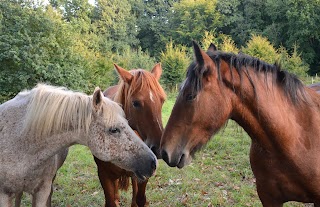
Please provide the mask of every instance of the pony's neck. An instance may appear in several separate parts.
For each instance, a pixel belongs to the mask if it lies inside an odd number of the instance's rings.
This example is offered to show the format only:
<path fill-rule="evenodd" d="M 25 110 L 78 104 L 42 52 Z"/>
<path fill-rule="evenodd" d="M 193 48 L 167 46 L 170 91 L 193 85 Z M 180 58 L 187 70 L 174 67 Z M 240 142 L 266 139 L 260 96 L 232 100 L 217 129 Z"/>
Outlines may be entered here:
<path fill-rule="evenodd" d="M 37 143 L 29 147 L 28 152 L 28 154 L 32 156 L 30 159 L 33 160 L 39 160 L 39 162 L 38 163 L 32 162 L 34 166 L 35 167 L 44 163 L 41 162 L 44 162 L 56 154 L 63 149 L 72 146 L 70 145 L 79 144 L 86 145 L 87 147 L 87 141 L 88 139 L 84 130 L 83 130 L 79 132 L 77 131 L 68 131 L 55 134 L 39 140 L 37 140 Z"/>
<path fill-rule="evenodd" d="M 234 91 L 233 106 L 232 119 L 236 121 L 248 133 L 252 140 L 260 144 L 266 151 L 279 150 L 279 148 L 283 151 L 290 150 L 290 147 L 285 145 L 295 144 L 297 133 L 294 129 L 300 126 L 298 122 L 305 117 L 303 113 L 299 112 L 299 108 L 302 105 L 294 104 L 286 97 L 280 86 L 272 82 L 272 76 L 265 79 L 263 77 L 259 77 L 255 74 L 250 75 L 255 88 L 254 90 L 252 84 L 246 77 L 241 81 L 235 81 L 236 84 L 232 85 Z"/>

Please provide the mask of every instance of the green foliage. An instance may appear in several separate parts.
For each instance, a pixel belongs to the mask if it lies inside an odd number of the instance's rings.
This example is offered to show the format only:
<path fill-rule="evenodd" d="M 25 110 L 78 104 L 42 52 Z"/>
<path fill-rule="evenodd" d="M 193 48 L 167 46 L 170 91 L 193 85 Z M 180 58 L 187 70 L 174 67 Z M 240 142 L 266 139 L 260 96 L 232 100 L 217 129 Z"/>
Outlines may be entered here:
<path fill-rule="evenodd" d="M 320 50 L 320 28 L 318 25 L 320 18 L 320 0 L 288 0 L 284 1 L 272 0 L 219 0 L 217 6 L 217 11 L 221 14 L 221 18 L 223 25 L 217 31 L 230 35 L 237 45 L 241 46 L 245 46 L 246 42 L 250 40 L 250 34 L 258 34 L 268 38 L 272 42 L 275 47 L 283 46 L 287 48 L 292 48 L 296 45 L 298 46 L 301 53 L 301 57 L 304 62 L 310 65 L 309 74 L 314 74 L 318 72 L 320 67 L 320 55 L 318 54 Z"/>
<path fill-rule="evenodd" d="M 215 31 L 209 31 L 211 32 L 205 31 L 204 34 L 203 38 L 201 42 L 202 43 L 202 47 L 205 49 L 209 48 L 210 44 L 212 43 L 216 45 L 218 48 L 219 43 L 219 39 L 216 36 Z"/>
<path fill-rule="evenodd" d="M 127 48 L 122 54 L 117 54 L 112 57 L 112 59 L 115 63 L 128 70 L 141 68 L 142 69 L 151 70 L 155 64 L 155 59 L 149 56 L 148 52 L 144 52 L 140 49 L 142 48 L 135 49 L 131 49 Z M 118 82 L 118 78 L 114 78 L 112 83 L 115 84 Z"/>
<path fill-rule="evenodd" d="M 219 50 L 237 53 L 240 47 L 244 52 L 260 58 L 265 61 L 272 63 L 279 59 L 283 67 L 295 73 L 300 76 L 304 75 L 310 65 L 309 74 L 319 73 L 320 67 L 320 30 L 317 23 L 320 19 L 320 0 L 290 0 L 286 1 L 268 0 L 168 0 L 164 1 L 154 0 L 147 1 L 143 0 L 96 0 L 94 5 L 89 4 L 87 0 L 49 0 L 49 5 L 44 6 L 44 0 L 8 0 L 0 2 L 0 88 L 0 103 L 24 89 L 33 87 L 37 82 L 46 82 L 61 85 L 91 93 L 95 86 L 107 87 L 117 81 L 117 76 L 112 68 L 114 62 L 128 69 L 138 67 L 149 69 L 167 53 L 165 46 L 172 40 L 178 45 L 184 45 L 188 48 L 172 47 L 184 54 L 186 60 L 191 50 L 190 44 L 192 40 L 199 42 L 205 50 L 211 42 L 215 43 Z M 166 60 L 170 68 L 181 68 L 181 75 L 174 69 L 175 78 L 168 76 L 165 82 L 171 90 L 184 76 L 186 65 L 182 66 L 182 59 L 172 57 L 170 61 Z"/>
<path fill-rule="evenodd" d="M 284 47 L 280 47 L 277 51 L 274 47 L 267 39 L 261 36 L 257 35 L 252 35 L 252 39 L 248 42 L 246 47 L 241 50 L 247 54 L 258 58 L 272 64 L 276 62 L 280 63 L 282 68 L 290 72 L 295 74 L 300 77 L 305 77 L 308 69 L 308 65 L 303 62 L 297 50 L 297 46 L 294 46 L 291 56 Z"/>
<path fill-rule="evenodd" d="M 259 35 L 252 35 L 251 39 L 248 41 L 246 47 L 243 47 L 241 51 L 247 54 L 258 58 L 267 62 L 271 64 L 275 63 L 278 59 L 278 55 L 276 50 L 270 42 L 265 38 Z"/>
<path fill-rule="evenodd" d="M 174 3 L 172 10 L 171 17 L 169 20 L 171 31 L 170 37 L 178 44 L 187 45 L 191 45 L 191 40 L 194 40 L 200 42 L 205 31 L 213 31 L 221 25 L 220 14 L 216 12 L 216 8 L 217 0 L 196 0 L 192 1 L 186 0 L 182 0 L 182 1 Z"/>
<path fill-rule="evenodd" d="M 166 1 L 158 0 L 130 0 L 132 7 L 132 11 L 134 15 L 137 19 L 137 28 L 138 32 L 137 37 L 140 41 L 140 45 L 143 51 L 149 51 L 150 54 L 158 58 L 159 54 L 165 49 L 165 44 L 169 41 L 168 34 L 171 30 L 168 23 L 169 19 L 168 15 L 170 11 L 171 6 L 174 2 L 178 2 L 178 0 L 164 0 Z"/>
<path fill-rule="evenodd" d="M 136 19 L 131 13 L 131 6 L 128 0 L 107 0 L 109 1 L 101 0 L 96 0 L 96 5 L 93 16 L 94 27 L 96 28 L 96 32 L 100 35 L 99 42 L 101 52 L 106 53 L 111 51 L 115 52 L 120 51 L 120 52 L 124 51 L 127 47 L 131 46 L 135 46 L 139 43 L 136 37 L 137 33 L 136 26 Z"/>
<path fill-rule="evenodd" d="M 218 49 L 219 50 L 226 52 L 238 53 L 238 51 L 239 51 L 231 37 L 223 34 L 218 34 L 218 36 L 213 32 L 208 32 L 206 31 L 202 40 L 202 45 L 204 49 L 209 48 L 210 44 L 212 43 L 216 44 L 215 45 Z"/>
<path fill-rule="evenodd" d="M 281 65 L 282 68 L 289 71 L 302 78 L 302 77 L 306 77 L 308 69 L 309 69 L 308 65 L 303 62 L 297 50 L 297 46 L 294 46 L 293 51 L 291 55 L 289 54 L 288 53 L 284 47 L 280 47 L 278 50 L 279 56 L 280 54 L 280 59 L 279 61 Z"/>
<path fill-rule="evenodd" d="M 244 45 L 250 38 L 250 34 L 254 33 L 261 34 L 265 26 L 269 24 L 270 18 L 268 15 L 268 11 L 265 10 L 265 0 L 219 0 L 217 5 L 217 9 L 221 14 L 223 21 L 223 25 L 220 30 L 225 34 L 231 35 L 235 42 L 239 45 Z"/>
<path fill-rule="evenodd" d="M 319 64 L 320 58 L 319 54 L 320 44 L 320 29 L 318 23 L 320 20 L 320 1 L 316 0 L 308 1 L 310 0 L 291 0 L 288 6 L 288 10 L 286 14 L 288 28 L 286 37 L 287 37 L 285 44 L 287 47 L 292 48 L 296 43 L 299 47 L 299 50 L 302 51 L 301 55 L 306 62 L 314 66 Z"/>
<path fill-rule="evenodd" d="M 222 42 L 222 44 L 220 46 L 222 51 L 229 52 L 237 54 L 239 51 L 239 50 L 234 42 L 231 38 L 230 36 L 224 36 Z"/>
<path fill-rule="evenodd" d="M 186 48 L 182 46 L 174 46 L 172 41 L 166 45 L 166 51 L 161 53 L 160 58 L 162 65 L 163 71 L 162 80 L 165 86 L 170 90 L 176 90 L 179 83 L 180 84 L 181 83 L 185 76 L 186 71 L 187 67 L 190 62 L 190 60 L 186 54 Z"/>
<path fill-rule="evenodd" d="M 84 72 L 84 64 L 82 59 L 78 54 L 73 52 L 73 34 L 69 25 L 62 21 L 56 13 L 49 8 L 46 14 L 42 8 L 33 9 L 29 8 L 22 8 L 18 3 L 0 2 L 0 9 L 2 18 L 0 23 L 1 27 L 0 34 L 0 84 L 2 101 L 13 96 L 23 89 L 32 87 L 39 82 L 46 82 L 69 87 L 75 89 L 85 88 L 83 76 Z"/>

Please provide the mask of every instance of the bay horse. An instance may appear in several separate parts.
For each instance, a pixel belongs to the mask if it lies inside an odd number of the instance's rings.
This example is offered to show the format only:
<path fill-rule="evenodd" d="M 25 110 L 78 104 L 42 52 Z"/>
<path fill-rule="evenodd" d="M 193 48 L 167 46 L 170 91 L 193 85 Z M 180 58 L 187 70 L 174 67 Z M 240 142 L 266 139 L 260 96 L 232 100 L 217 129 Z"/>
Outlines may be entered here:
<path fill-rule="evenodd" d="M 250 161 L 251 167 L 255 177 L 258 195 L 264 207 L 279 207 L 288 201 L 315 203 L 315 207 L 320 205 L 320 96 L 313 90 L 307 87 L 295 76 L 275 65 L 268 64 L 256 58 L 241 54 L 236 55 L 215 50 L 215 46 L 211 45 L 206 53 L 197 44 L 193 42 L 195 59 L 188 68 L 186 78 L 182 85 L 171 114 L 161 139 L 162 158 L 169 166 L 181 168 L 190 163 L 194 154 L 215 134 L 225 125 L 228 119 L 236 121 L 248 134 L 251 138 Z"/>
<path fill-rule="evenodd" d="M 158 81 L 160 79 L 162 71 L 161 64 L 159 63 L 152 68 L 151 72 L 141 69 L 132 70 L 128 71 L 115 64 L 115 68 L 120 78 L 119 84 L 108 88 L 104 91 L 104 95 L 119 103 L 123 108 L 129 124 L 156 155 L 159 159 L 159 151 L 160 141 L 163 129 L 161 113 L 162 106 L 167 96 Z M 129 179 L 131 176 L 133 192 L 131 206 L 134 207 L 142 207 L 148 205 L 145 193 L 148 180 L 139 183 L 134 175 L 126 170 L 116 166 L 110 162 L 104 162 L 94 156 L 94 159 L 97 165 L 99 178 L 105 194 L 105 207 L 114 207 L 119 205 L 120 196 L 119 195 L 119 189 L 127 190 L 129 185 Z"/>
<path fill-rule="evenodd" d="M 132 172 L 140 179 L 144 180 L 153 174 L 157 165 L 157 159 L 150 149 L 144 144 L 129 126 L 122 108 L 118 104 L 103 96 L 100 89 L 96 88 L 92 97 L 79 92 L 74 92 L 63 88 L 39 84 L 33 90 L 21 92 L 14 98 L 0 105 L 0 207 L 11 207 L 14 195 L 23 192 L 32 193 L 32 207 L 45 207 L 51 191 L 52 181 L 56 172 L 52 157 L 74 144 L 81 144 L 89 147 L 92 154 L 102 160 L 110 162 Z"/>

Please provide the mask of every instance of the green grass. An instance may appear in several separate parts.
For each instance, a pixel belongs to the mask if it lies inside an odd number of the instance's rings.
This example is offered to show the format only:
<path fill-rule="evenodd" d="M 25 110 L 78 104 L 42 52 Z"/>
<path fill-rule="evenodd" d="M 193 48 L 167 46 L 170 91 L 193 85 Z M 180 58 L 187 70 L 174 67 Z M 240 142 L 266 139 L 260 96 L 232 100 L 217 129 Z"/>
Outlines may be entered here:
<path fill-rule="evenodd" d="M 160 159 L 156 175 L 150 178 L 147 188 L 147 197 L 151 207 L 159 207 L 200 206 L 198 207 L 219 206 L 261 206 L 255 187 L 255 180 L 250 167 L 249 159 L 249 155 L 250 138 L 235 122 L 229 121 L 228 125 L 209 142 L 196 156 L 191 165 L 180 169 L 169 167 Z M 71 147 L 66 162 L 58 172 L 57 177 L 54 183 L 54 192 L 52 200 L 53 206 L 65 207 L 86 206 L 103 206 L 104 202 L 104 195 L 98 179 L 95 163 L 91 154 L 87 147 L 77 145 Z M 175 96 L 169 96 L 163 108 L 163 122 L 166 123 L 168 119 L 175 100 Z M 131 196 L 131 189 L 127 192 L 121 192 L 121 206 L 130 206 Z M 29 196 L 25 196 L 23 202 L 23 206 L 31 206 Z M 303 204 L 299 204 L 292 202 L 285 205 L 286 207 L 293 206 L 303 206 Z"/>

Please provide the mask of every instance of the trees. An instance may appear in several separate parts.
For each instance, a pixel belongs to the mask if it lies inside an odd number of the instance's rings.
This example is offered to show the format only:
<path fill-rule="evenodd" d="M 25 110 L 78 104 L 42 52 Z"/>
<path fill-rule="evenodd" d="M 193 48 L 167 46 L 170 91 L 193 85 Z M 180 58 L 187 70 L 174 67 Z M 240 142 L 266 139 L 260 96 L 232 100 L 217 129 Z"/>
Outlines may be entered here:
<path fill-rule="evenodd" d="M 318 23 L 320 20 L 320 1 L 314 0 L 288 0 L 287 3 L 287 9 L 285 16 L 286 17 L 285 22 L 281 22 L 284 26 L 283 34 L 285 34 L 283 38 L 284 45 L 288 48 L 294 48 L 294 45 L 298 45 L 300 51 L 302 52 L 301 55 L 305 62 L 311 65 L 311 73 L 319 71 L 319 66 L 320 58 L 319 54 L 317 54 L 320 50 L 320 29 Z"/>
<path fill-rule="evenodd" d="M 169 87 L 173 86 L 181 80 L 179 75 L 172 77 L 171 71 L 183 73 L 182 67 L 188 56 L 186 47 L 190 46 L 192 39 L 201 43 L 205 50 L 212 41 L 216 44 L 220 50 L 237 53 L 239 48 L 250 54 L 261 58 L 272 64 L 277 56 L 282 61 L 286 59 L 282 64 L 299 74 L 304 74 L 308 64 L 311 68 L 308 73 L 313 74 L 320 71 L 320 46 L 319 37 L 320 30 L 316 23 L 320 21 L 320 2 L 316 0 L 289 0 L 285 1 L 269 0 L 168 0 L 96 0 L 94 6 L 89 4 L 87 0 L 49 0 L 49 5 L 44 6 L 44 0 L 8 0 L 0 2 L 0 76 L 1 96 L 10 97 L 25 88 L 29 88 L 39 81 L 68 86 L 74 89 L 80 88 L 87 91 L 98 85 L 103 88 L 115 82 L 116 76 L 113 71 L 113 61 L 129 68 L 134 67 L 143 67 L 147 69 L 157 61 L 163 61 L 163 67 L 170 68 L 166 80 Z M 256 41 L 250 40 L 252 36 Z"/>
<path fill-rule="evenodd" d="M 320 57 L 318 54 L 320 50 L 320 43 L 319 39 L 320 35 L 320 29 L 317 25 L 320 19 L 320 1 L 316 0 L 285 0 L 287 1 L 269 0 L 264 1 L 262 0 L 227 0 L 223 1 L 219 0 L 217 5 L 217 9 L 222 15 L 223 26 L 217 30 L 230 35 L 238 46 L 244 46 L 249 39 L 251 34 L 262 35 L 266 37 L 277 47 L 284 46 L 287 48 L 294 48 L 294 45 L 297 45 L 304 61 L 310 65 L 310 75 L 320 71 Z"/>
<path fill-rule="evenodd" d="M 140 45 L 143 51 L 147 51 L 153 56 L 158 56 L 165 48 L 166 43 L 169 41 L 168 34 L 171 29 L 168 23 L 169 19 L 169 13 L 174 2 L 179 2 L 176 0 L 130 0 L 132 7 L 132 11 L 134 15 L 137 19 L 137 28 L 138 32 L 137 37 L 140 41 Z"/>
<path fill-rule="evenodd" d="M 250 38 L 250 34 L 262 34 L 264 27 L 269 24 L 269 19 L 268 14 L 265 10 L 265 4 L 266 4 L 264 0 L 227 0 L 223 1 L 219 0 L 217 5 L 217 9 L 221 14 L 223 23 L 220 29 L 224 34 L 230 35 L 237 45 L 243 46 Z"/>
<path fill-rule="evenodd" d="M 258 58 L 273 65 L 276 62 L 280 64 L 282 68 L 302 78 L 306 75 L 308 69 L 308 65 L 303 62 L 300 55 L 297 51 L 297 46 L 294 46 L 293 51 L 290 56 L 288 51 L 282 46 L 277 49 L 269 42 L 267 38 L 257 35 L 252 35 L 251 39 L 248 41 L 246 46 L 242 48 L 242 52 Z"/>
<path fill-rule="evenodd" d="M 82 76 L 84 72 L 84 64 L 80 56 L 72 52 L 73 39 L 73 35 L 68 24 L 64 23 L 54 12 L 43 13 L 43 8 L 30 9 L 32 8 L 22 8 L 18 3 L 4 2 L 0 2 L 1 19 L 0 42 L 0 75 L 1 95 L 2 99 L 11 97 L 23 89 L 32 87 L 39 82 L 47 82 L 67 86 L 74 89 L 85 88 L 84 82 Z"/>
<path fill-rule="evenodd" d="M 138 44 L 136 23 L 136 18 L 132 15 L 131 10 L 131 6 L 128 0 L 96 0 L 96 5 L 94 11 L 92 20 L 95 28 L 96 28 L 96 32 L 99 37 L 99 43 L 100 47 L 99 50 L 103 53 L 113 52 L 120 51 L 120 52 L 124 50 L 128 47 L 136 47 Z"/>
<path fill-rule="evenodd" d="M 220 14 L 216 10 L 217 0 L 196 0 L 192 1 L 186 0 L 182 0 L 182 1 L 174 3 L 172 9 L 170 16 L 169 23 L 171 30 L 169 33 L 169 35 L 176 43 L 184 45 L 191 45 L 191 40 L 200 41 L 205 31 L 215 31 L 216 28 L 221 26 Z"/>

